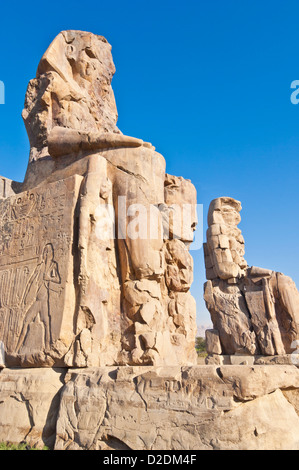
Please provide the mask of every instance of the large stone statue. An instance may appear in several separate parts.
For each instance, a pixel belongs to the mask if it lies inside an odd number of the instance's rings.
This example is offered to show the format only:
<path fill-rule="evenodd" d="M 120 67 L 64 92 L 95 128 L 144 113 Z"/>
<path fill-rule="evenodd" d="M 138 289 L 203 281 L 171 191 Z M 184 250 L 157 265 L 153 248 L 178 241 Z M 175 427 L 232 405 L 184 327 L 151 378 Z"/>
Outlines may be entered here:
<path fill-rule="evenodd" d="M 0 189 L 0 341 L 4 344 L 6 366 L 50 366 L 77 367 L 115 365 L 172 364 L 193 364 L 196 359 L 194 346 L 196 330 L 195 303 L 189 292 L 192 281 L 193 265 L 189 250 L 196 224 L 196 191 L 191 182 L 165 173 L 165 160 L 150 143 L 122 134 L 116 125 L 118 116 L 111 81 L 115 71 L 109 43 L 103 37 L 79 31 L 63 31 L 56 37 L 40 61 L 36 76 L 29 84 L 22 114 L 30 141 L 30 158 L 24 182 L 18 183 L 2 178 Z M 190 207 L 188 216 L 182 217 L 184 206 Z"/>
<path fill-rule="evenodd" d="M 150 143 L 122 134 L 117 127 L 117 112 L 111 81 L 115 71 L 110 46 L 103 37 L 80 31 L 64 31 L 56 37 L 42 58 L 35 77 L 28 85 L 23 116 L 30 142 L 29 162 L 24 181 L 19 183 L 0 176 L 0 442 L 19 443 L 58 450 L 107 450 L 115 464 L 114 450 L 191 451 L 189 463 L 195 463 L 194 450 L 299 450 L 299 364 L 277 364 L 277 356 L 257 358 L 256 354 L 279 355 L 279 360 L 287 362 L 294 342 L 298 339 L 299 295 L 292 280 L 279 273 L 249 266 L 244 259 L 244 242 L 239 228 L 241 204 L 230 198 L 219 198 L 211 203 L 205 256 L 208 280 L 205 287 L 205 298 L 215 327 L 208 332 L 209 364 L 198 364 L 195 350 L 196 308 L 190 289 L 193 279 L 193 261 L 189 251 L 196 224 L 196 190 L 189 180 L 166 173 L 165 160 Z M 256 365 L 255 360 L 269 363 Z"/>
<path fill-rule="evenodd" d="M 299 294 L 293 281 L 288 277 L 280 273 L 265 269 L 254 267 L 249 267 L 244 259 L 244 240 L 238 226 L 240 219 L 241 202 L 228 197 L 220 197 L 211 202 L 208 214 L 207 242 L 204 247 L 205 253 L 206 276 L 208 280 L 205 286 L 204 296 L 207 307 L 210 312 L 215 331 L 208 332 L 207 337 L 211 345 L 210 352 L 218 354 L 235 354 L 264 355 L 268 356 L 290 354 L 297 348 L 296 342 L 299 338 Z"/>

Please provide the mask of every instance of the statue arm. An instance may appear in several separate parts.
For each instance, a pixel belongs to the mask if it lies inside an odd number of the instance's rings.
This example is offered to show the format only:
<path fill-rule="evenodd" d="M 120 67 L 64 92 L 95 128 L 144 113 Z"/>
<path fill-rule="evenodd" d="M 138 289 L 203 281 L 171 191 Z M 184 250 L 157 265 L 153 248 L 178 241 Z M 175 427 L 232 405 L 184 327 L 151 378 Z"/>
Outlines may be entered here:
<path fill-rule="evenodd" d="M 95 132 L 89 133 L 81 132 L 76 130 L 55 126 L 48 137 L 48 150 L 50 155 L 55 158 L 66 155 L 83 151 L 94 151 L 102 149 L 129 147 L 131 148 L 144 146 L 150 148 L 152 148 L 151 144 L 144 142 L 140 139 L 139 139 L 121 134 L 111 133 L 101 133 Z"/>

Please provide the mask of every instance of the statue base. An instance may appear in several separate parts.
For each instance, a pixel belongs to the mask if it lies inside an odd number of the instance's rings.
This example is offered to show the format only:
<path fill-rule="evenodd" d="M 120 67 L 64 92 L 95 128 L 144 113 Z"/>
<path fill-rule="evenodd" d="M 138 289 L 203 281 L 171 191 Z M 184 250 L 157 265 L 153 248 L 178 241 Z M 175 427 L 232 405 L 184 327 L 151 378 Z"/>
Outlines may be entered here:
<path fill-rule="evenodd" d="M 254 356 L 238 354 L 231 355 L 209 354 L 205 359 L 205 364 L 208 365 L 293 365 L 299 368 L 299 355 L 296 353 L 291 354 L 268 356 L 256 355 Z"/>
<path fill-rule="evenodd" d="M 268 450 L 299 449 L 299 370 L 293 365 L 203 365 L 190 367 L 133 367 L 129 366 L 76 369 L 51 368 L 19 369 L 4 368 L 0 372 L 0 440 L 16 443 L 26 441 L 29 445 L 44 446 L 57 450 L 193 450 Z"/>

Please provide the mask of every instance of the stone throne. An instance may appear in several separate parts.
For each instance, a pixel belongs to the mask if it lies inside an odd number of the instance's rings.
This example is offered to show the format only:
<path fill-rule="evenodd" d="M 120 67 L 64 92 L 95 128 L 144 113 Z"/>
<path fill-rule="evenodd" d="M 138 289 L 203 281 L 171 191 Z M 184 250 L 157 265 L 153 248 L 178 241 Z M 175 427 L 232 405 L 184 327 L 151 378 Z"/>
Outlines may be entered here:
<path fill-rule="evenodd" d="M 123 135 L 116 125 L 118 116 L 111 81 L 115 71 L 110 46 L 104 37 L 80 31 L 63 31 L 54 40 L 41 59 L 34 79 L 29 82 L 22 114 L 30 142 L 29 163 L 23 184 L 2 178 L 0 212 L 0 338 L 5 350 L 5 365 L 29 367 L 85 367 L 89 366 L 195 364 L 196 306 L 189 291 L 193 275 L 193 263 L 189 250 L 196 224 L 196 190 L 189 180 L 169 175 L 165 171 L 165 160 L 152 145 L 139 139 Z M 192 207 L 188 218 L 179 218 L 180 210 L 185 205 Z"/>
<path fill-rule="evenodd" d="M 207 282 L 204 289 L 204 298 L 212 320 L 214 329 L 206 332 L 208 353 L 218 355 L 283 356 L 293 353 L 296 348 L 299 337 L 299 293 L 292 279 L 281 273 L 256 267 L 249 267 L 244 259 L 244 240 L 240 230 L 237 226 L 240 222 L 241 203 L 233 198 L 221 197 L 212 201 L 209 208 L 208 219 L 207 241 L 204 247 Z"/>

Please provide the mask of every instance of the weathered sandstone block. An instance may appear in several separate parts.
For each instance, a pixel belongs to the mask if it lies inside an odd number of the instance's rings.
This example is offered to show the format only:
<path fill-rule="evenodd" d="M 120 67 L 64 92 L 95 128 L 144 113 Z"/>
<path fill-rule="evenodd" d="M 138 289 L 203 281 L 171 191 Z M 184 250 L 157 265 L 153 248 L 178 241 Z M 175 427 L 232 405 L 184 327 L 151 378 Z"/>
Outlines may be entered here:
<path fill-rule="evenodd" d="M 196 366 L 198 367 L 124 368 L 104 370 L 69 371 L 61 396 L 61 402 L 57 426 L 56 449 L 116 449 L 155 450 L 274 449 L 299 449 L 299 420 L 296 410 L 299 382 L 299 371 L 293 366 Z M 288 402 L 287 393 L 291 388 L 295 391 Z"/>
<path fill-rule="evenodd" d="M 299 391 L 299 370 L 291 365 L 257 365 L 253 366 L 239 365 L 206 365 L 190 367 L 112 367 L 77 369 L 4 369 L 0 374 L 0 441 L 20 442 L 24 440 L 30 445 L 46 445 L 57 450 L 70 449 L 133 450 L 299 450 L 299 419 L 298 415 Z"/>
<path fill-rule="evenodd" d="M 74 264 L 73 255 L 75 213 L 81 181 L 79 175 L 63 180 L 6 198 L 0 202 L 0 294 L 1 298 L 0 319 L 0 340 L 4 345 L 6 353 L 6 364 L 23 365 L 53 365 L 59 357 L 67 352 L 73 339 L 73 312 L 75 308 Z"/>
<path fill-rule="evenodd" d="M 65 378 L 65 384 L 61 390 L 59 410 L 57 418 L 55 449 L 152 450 L 198 450 L 299 449 L 299 418 L 297 412 L 298 408 L 299 370 L 292 366 L 241 366 L 160 367 L 128 367 L 69 370 Z"/>
<path fill-rule="evenodd" d="M 110 46 L 104 37 L 81 31 L 63 31 L 55 38 L 41 59 L 36 76 L 29 84 L 22 113 L 30 142 L 29 162 L 24 182 L 19 184 L 0 177 L 0 340 L 5 346 L 5 366 L 46 366 L 85 367 L 110 365 L 195 364 L 196 306 L 189 292 L 193 279 L 193 262 L 189 250 L 196 224 L 196 190 L 190 181 L 167 174 L 165 160 L 151 144 L 130 136 L 124 136 L 117 127 L 117 111 L 111 81 L 115 71 Z"/>
<path fill-rule="evenodd" d="M 0 373 L 0 442 L 10 442 L 18 444 L 23 441 L 33 446 L 43 447 L 45 445 L 52 449 L 55 443 L 57 416 L 60 404 L 60 394 L 66 369 L 37 368 L 35 369 L 3 369 Z"/>
<path fill-rule="evenodd" d="M 205 286 L 204 297 L 213 322 L 214 328 L 218 330 L 223 354 L 241 354 L 274 356 L 290 354 L 296 350 L 299 337 L 299 294 L 293 281 L 285 275 L 266 269 L 254 267 L 249 267 L 244 259 L 244 240 L 237 226 L 241 220 L 240 215 L 241 203 L 231 198 L 223 197 L 211 202 L 208 217 L 207 243 L 205 245 L 205 258 L 207 282 Z"/>

